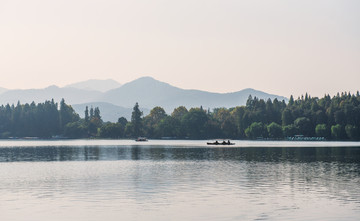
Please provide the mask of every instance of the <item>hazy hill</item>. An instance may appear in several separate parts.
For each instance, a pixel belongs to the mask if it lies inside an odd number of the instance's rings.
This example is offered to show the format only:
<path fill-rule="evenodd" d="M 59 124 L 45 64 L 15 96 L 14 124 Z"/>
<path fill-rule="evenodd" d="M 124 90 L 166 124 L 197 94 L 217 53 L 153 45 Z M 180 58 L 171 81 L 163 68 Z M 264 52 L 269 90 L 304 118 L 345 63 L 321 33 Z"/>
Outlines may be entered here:
<path fill-rule="evenodd" d="M 7 91 L 8 89 L 0 87 L 0 94 L 1 94 Z"/>
<path fill-rule="evenodd" d="M 36 103 L 42 102 L 53 99 L 58 103 L 63 98 L 65 99 L 66 103 L 71 104 L 89 102 L 101 96 L 101 92 L 95 91 L 90 91 L 73 88 L 60 88 L 56 86 L 52 86 L 42 89 L 37 89 L 15 90 L 9 90 L 1 94 L 0 95 L 0 104 L 16 104 L 19 100 L 21 104 L 26 103 L 31 103 L 33 100 Z"/>
<path fill-rule="evenodd" d="M 168 98 L 174 98 L 181 94 L 182 89 L 174 87 L 166 83 L 161 82 L 154 79 L 150 77 L 143 77 L 123 85 L 119 88 L 111 90 L 103 94 L 103 95 L 100 99 L 103 101 L 111 103 L 125 107 L 133 107 L 137 101 L 141 107 L 152 108 L 156 106 L 161 106 L 165 108 Z"/>
<path fill-rule="evenodd" d="M 75 88 L 85 90 L 93 90 L 103 92 L 105 92 L 112 89 L 120 87 L 121 85 L 120 83 L 114 80 L 110 79 L 104 80 L 90 79 L 90 80 L 74 83 L 66 86 L 64 87 L 68 87 Z"/>
<path fill-rule="evenodd" d="M 265 99 L 271 98 L 272 99 L 276 98 L 279 100 L 288 100 L 285 97 L 268 94 L 263 92 L 251 89 L 246 89 L 232 93 L 214 93 L 197 90 L 187 90 L 178 88 L 166 83 L 158 81 L 150 77 L 143 77 L 123 85 L 119 88 L 114 89 L 107 92 L 102 95 L 99 100 L 125 107 L 132 107 L 137 101 L 141 107 L 148 108 L 150 109 L 156 106 L 161 106 L 170 114 L 174 108 L 182 105 L 188 108 L 193 107 L 198 107 L 203 106 L 204 108 L 227 107 L 227 108 L 245 104 L 250 94 L 254 97 Z"/>
<path fill-rule="evenodd" d="M 123 117 L 124 117 L 129 121 L 131 120 L 131 116 L 133 109 L 134 108 L 126 108 L 108 103 L 104 102 L 92 102 L 88 103 L 76 104 L 72 105 L 72 106 L 77 113 L 83 118 L 84 118 L 85 114 L 85 109 L 87 105 L 89 109 L 89 111 L 91 107 L 96 108 L 94 107 L 99 107 L 100 111 L 100 115 L 102 116 L 102 120 L 106 122 L 108 121 L 113 122 L 117 122 L 118 118 Z M 149 109 L 144 108 L 140 108 L 144 115 L 145 116 L 150 113 Z"/>
<path fill-rule="evenodd" d="M 229 93 L 215 93 L 197 90 L 187 90 L 179 88 L 163 82 L 158 81 L 150 77 L 143 77 L 106 92 L 102 92 L 94 90 L 88 90 L 90 85 L 94 84 L 90 87 L 105 90 L 105 82 L 111 82 L 108 88 L 118 85 L 111 80 L 92 80 L 69 85 L 66 87 L 60 88 L 56 86 L 52 86 L 42 89 L 12 90 L 8 90 L 0 94 L 0 104 L 16 104 L 19 100 L 22 104 L 34 101 L 37 103 L 53 99 L 58 103 L 63 97 L 67 104 L 71 104 L 77 112 L 82 116 L 84 115 L 85 106 L 99 107 L 104 121 L 111 121 L 115 122 L 119 117 L 123 116 L 130 120 L 132 109 L 137 101 L 142 109 L 143 107 L 144 115 L 148 114 L 149 110 L 157 106 L 163 107 L 169 115 L 172 113 L 173 109 L 182 105 L 188 108 L 204 106 L 202 108 L 231 107 L 245 105 L 249 95 L 255 96 L 262 99 L 275 98 L 288 101 L 285 97 L 273 95 L 252 89 L 245 89 L 237 92 Z M 82 87 L 88 89 L 78 89 Z"/>

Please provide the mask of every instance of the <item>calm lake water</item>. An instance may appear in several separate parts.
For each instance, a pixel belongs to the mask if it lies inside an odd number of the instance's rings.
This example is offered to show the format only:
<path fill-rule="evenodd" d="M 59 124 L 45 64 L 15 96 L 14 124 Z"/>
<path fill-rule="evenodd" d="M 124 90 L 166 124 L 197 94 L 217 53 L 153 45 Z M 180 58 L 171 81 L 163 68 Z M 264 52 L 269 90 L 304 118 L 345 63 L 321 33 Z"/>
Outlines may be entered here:
<path fill-rule="evenodd" d="M 76 140 L 54 141 L 4 141 L 0 142 L 0 220 L 82 220 L 86 221 L 97 220 L 227 220 L 360 220 L 360 143 L 352 142 L 279 142 L 257 141 L 234 141 L 237 145 L 224 147 L 205 145 L 206 141 L 153 141 L 138 143 L 128 140 Z"/>

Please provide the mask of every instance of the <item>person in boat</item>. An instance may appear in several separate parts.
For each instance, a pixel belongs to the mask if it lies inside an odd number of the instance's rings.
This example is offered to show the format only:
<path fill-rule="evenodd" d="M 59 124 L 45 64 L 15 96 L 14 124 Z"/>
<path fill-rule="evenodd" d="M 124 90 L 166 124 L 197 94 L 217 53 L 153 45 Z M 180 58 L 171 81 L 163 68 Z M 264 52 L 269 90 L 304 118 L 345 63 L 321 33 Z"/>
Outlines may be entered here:
<path fill-rule="evenodd" d="M 224 145 L 228 143 L 224 140 L 222 143 Z"/>
<path fill-rule="evenodd" d="M 228 139 L 227 144 L 230 145 L 230 140 L 229 141 Z"/>
<path fill-rule="evenodd" d="M 219 143 L 216 139 L 215 144 L 219 144 Z"/>

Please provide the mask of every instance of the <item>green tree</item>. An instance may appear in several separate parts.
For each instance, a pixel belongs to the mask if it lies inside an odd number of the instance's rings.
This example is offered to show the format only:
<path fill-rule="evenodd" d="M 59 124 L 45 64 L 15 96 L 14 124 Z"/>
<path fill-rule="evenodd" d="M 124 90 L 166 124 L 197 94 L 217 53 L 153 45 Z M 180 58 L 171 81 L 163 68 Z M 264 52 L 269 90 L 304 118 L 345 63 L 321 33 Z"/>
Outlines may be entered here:
<path fill-rule="evenodd" d="M 265 132 L 263 123 L 261 122 L 253 122 L 245 131 L 245 133 L 248 138 L 253 139 L 260 137 L 264 137 L 264 132 Z"/>
<path fill-rule="evenodd" d="M 244 132 L 246 128 L 245 123 L 243 120 L 244 115 L 246 111 L 246 109 L 243 105 L 242 107 L 237 106 L 239 107 L 235 107 L 231 112 L 232 118 L 233 118 L 235 122 L 234 122 L 237 128 L 237 134 L 240 138 L 244 138 L 245 136 Z"/>
<path fill-rule="evenodd" d="M 95 137 L 98 135 L 99 129 L 103 126 L 103 122 L 101 118 L 100 111 L 101 110 L 97 107 L 95 107 L 95 109 L 92 107 L 91 106 L 89 120 L 90 121 L 86 121 L 86 113 L 84 123 L 88 133 L 90 137 Z"/>
<path fill-rule="evenodd" d="M 278 124 L 274 122 L 273 122 L 267 126 L 267 130 L 268 134 L 269 137 L 275 139 L 284 137 L 283 136 L 283 134 L 282 127 Z"/>
<path fill-rule="evenodd" d="M 294 125 L 293 124 L 289 125 L 283 126 L 282 131 L 283 129 L 283 135 L 286 137 L 292 137 L 298 134 L 299 133 L 299 129 Z"/>
<path fill-rule="evenodd" d="M 349 124 L 345 126 L 345 130 L 348 138 L 352 140 L 356 140 L 359 139 L 359 128 L 355 126 L 351 125 L 349 125 Z"/>
<path fill-rule="evenodd" d="M 131 118 L 132 135 L 135 137 L 141 136 L 142 134 L 142 130 L 141 132 L 142 126 L 142 115 L 143 115 L 142 111 L 140 111 L 138 103 L 136 101 L 135 107 L 134 105 L 133 110 Z"/>
<path fill-rule="evenodd" d="M 182 106 L 175 108 L 172 113 L 171 115 L 173 118 L 178 120 L 181 121 L 184 116 L 188 113 L 188 109 L 187 111 L 186 107 Z"/>
<path fill-rule="evenodd" d="M 130 122 L 128 122 L 125 126 L 124 132 L 124 136 L 128 138 L 129 138 L 133 137 L 133 133 L 134 129 L 133 128 L 133 124 Z"/>
<path fill-rule="evenodd" d="M 62 99 L 60 103 L 59 120 L 60 118 L 60 128 L 63 130 L 66 124 L 67 124 L 71 122 L 75 122 L 79 120 L 80 118 L 79 116 L 74 110 L 71 106 L 66 104 L 64 99 Z"/>
<path fill-rule="evenodd" d="M 88 106 L 86 106 L 85 113 L 85 122 L 89 122 L 90 119 L 89 114 Z"/>
<path fill-rule="evenodd" d="M 346 123 L 346 118 L 345 113 L 341 110 L 339 110 L 335 112 L 334 115 L 335 120 L 336 124 L 345 125 Z"/>
<path fill-rule="evenodd" d="M 177 137 L 179 133 L 179 125 L 178 120 L 170 116 L 165 116 L 167 117 L 162 118 L 155 128 L 155 135 L 158 137 Z"/>
<path fill-rule="evenodd" d="M 128 122 L 128 121 L 125 117 L 121 117 L 118 119 L 118 122 L 121 126 L 122 124 L 122 128 L 123 126 L 125 129 L 125 127 Z"/>
<path fill-rule="evenodd" d="M 214 118 L 218 123 L 222 132 L 222 135 L 229 138 L 232 138 L 236 137 L 237 131 L 237 129 L 235 120 L 231 114 L 230 110 L 229 110 L 225 108 L 219 108 L 214 111 Z"/>
<path fill-rule="evenodd" d="M 158 107 L 155 107 L 151 110 L 149 115 L 151 119 L 152 122 L 157 123 L 166 117 L 167 115 L 165 111 L 162 107 L 156 106 Z"/>
<path fill-rule="evenodd" d="M 99 130 L 99 136 L 103 138 L 108 138 L 117 139 L 123 137 L 124 133 L 124 128 L 121 124 L 117 123 L 107 123 L 103 125 L 102 125 L 100 129 Z"/>
<path fill-rule="evenodd" d="M 151 137 L 158 137 L 161 135 L 157 133 L 156 132 L 155 130 L 158 125 L 162 119 L 164 119 L 167 115 L 164 109 L 158 106 L 156 107 L 155 107 L 151 110 L 149 115 L 145 116 L 143 119 L 143 123 L 146 136 Z"/>
<path fill-rule="evenodd" d="M 328 138 L 329 136 L 329 131 L 326 124 L 318 124 L 317 126 L 316 124 L 315 131 L 316 136 L 321 137 L 323 137 Z"/>
<path fill-rule="evenodd" d="M 288 109 L 287 108 L 282 112 L 282 116 L 281 118 L 283 127 L 284 126 L 288 125 L 293 124 L 293 120 L 292 115 L 290 109 Z"/>
<path fill-rule="evenodd" d="M 94 114 L 94 118 L 96 118 L 100 120 L 101 120 L 100 111 L 101 110 L 97 107 L 95 107 Z"/>
<path fill-rule="evenodd" d="M 331 128 L 331 134 L 333 139 L 339 140 L 344 138 L 344 136 L 342 135 L 344 135 L 342 126 L 339 124 L 335 124 L 337 125 L 333 125 Z"/>
<path fill-rule="evenodd" d="M 176 131 L 176 137 L 181 137 L 183 138 L 187 136 L 186 134 L 186 130 L 183 119 L 184 117 L 188 112 L 188 111 L 185 106 L 182 106 L 175 108 L 171 115 L 172 118 L 176 120 L 172 123 L 177 124 L 175 125 Z"/>
<path fill-rule="evenodd" d="M 90 119 L 93 119 L 94 115 L 94 110 L 92 106 L 90 109 Z"/>
<path fill-rule="evenodd" d="M 182 120 L 187 132 L 187 135 L 191 138 L 196 139 L 205 138 L 206 136 L 205 130 L 205 126 L 208 120 L 208 116 L 205 111 L 199 108 L 191 108 L 188 113 L 184 116 Z"/>
<path fill-rule="evenodd" d="M 289 101 L 289 103 L 287 104 L 291 105 L 289 106 L 294 105 L 294 100 L 293 95 L 291 95 Z"/>
<path fill-rule="evenodd" d="M 324 111 L 320 110 L 316 111 L 315 114 L 316 124 L 326 124 L 328 120 L 326 115 Z"/>
<path fill-rule="evenodd" d="M 299 117 L 294 121 L 294 125 L 298 128 L 299 128 L 299 133 L 305 136 L 312 136 L 313 132 L 313 130 L 311 122 L 308 118 L 304 117 Z"/>
<path fill-rule="evenodd" d="M 64 135 L 69 138 L 83 138 L 87 137 L 87 128 L 79 121 L 75 122 L 71 122 L 67 124 L 66 125 L 64 129 Z"/>

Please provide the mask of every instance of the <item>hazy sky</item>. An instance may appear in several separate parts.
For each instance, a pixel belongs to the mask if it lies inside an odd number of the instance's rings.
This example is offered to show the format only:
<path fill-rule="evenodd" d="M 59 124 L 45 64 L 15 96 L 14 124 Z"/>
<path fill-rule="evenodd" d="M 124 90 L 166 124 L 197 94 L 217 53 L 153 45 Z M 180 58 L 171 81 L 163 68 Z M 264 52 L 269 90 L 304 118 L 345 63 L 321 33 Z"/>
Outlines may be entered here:
<path fill-rule="evenodd" d="M 181 0 L 133 0 L 129 1 L 109 0 L 0 0 L 0 87 L 11 88 L 41 88 L 54 84 L 61 86 L 78 81 L 90 79 L 112 79 L 125 83 L 142 76 L 149 76 L 182 88 L 206 90 L 216 92 L 230 92 L 248 88 L 252 88 L 286 96 L 293 94 L 297 96 L 308 91 L 312 96 L 321 96 L 325 93 L 334 94 L 339 91 L 348 91 L 355 92 L 360 89 L 360 0 Z"/>

